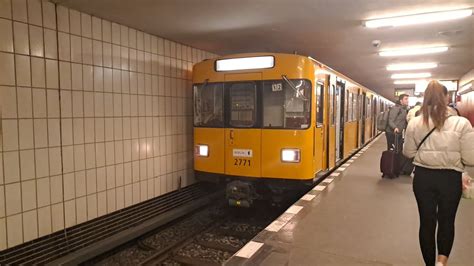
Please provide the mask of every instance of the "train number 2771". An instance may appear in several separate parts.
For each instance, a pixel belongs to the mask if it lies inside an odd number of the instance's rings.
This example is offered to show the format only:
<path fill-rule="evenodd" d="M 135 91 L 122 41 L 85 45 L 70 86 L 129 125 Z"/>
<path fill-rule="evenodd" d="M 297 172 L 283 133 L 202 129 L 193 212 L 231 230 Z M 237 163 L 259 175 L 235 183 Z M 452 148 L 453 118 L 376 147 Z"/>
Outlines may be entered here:
<path fill-rule="evenodd" d="M 234 165 L 237 166 L 249 166 L 250 168 L 251 164 L 251 160 L 247 159 L 243 159 L 238 158 L 234 159 Z"/>

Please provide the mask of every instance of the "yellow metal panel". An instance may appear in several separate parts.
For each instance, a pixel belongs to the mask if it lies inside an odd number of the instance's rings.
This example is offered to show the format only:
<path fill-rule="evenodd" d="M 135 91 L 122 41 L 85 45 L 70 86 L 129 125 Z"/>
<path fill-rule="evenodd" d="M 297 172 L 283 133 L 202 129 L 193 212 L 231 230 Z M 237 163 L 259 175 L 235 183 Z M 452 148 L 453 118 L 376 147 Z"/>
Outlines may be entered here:
<path fill-rule="evenodd" d="M 243 129 L 225 128 L 225 144 L 226 148 L 225 155 L 225 173 L 229 175 L 255 177 L 261 177 L 261 129 Z"/>
<path fill-rule="evenodd" d="M 292 179 L 310 179 L 314 177 L 313 166 L 313 151 L 312 138 L 313 136 L 312 129 L 306 130 L 262 130 L 262 176 L 266 177 Z M 291 148 L 300 149 L 301 153 L 301 159 L 300 163 L 285 163 L 281 162 L 281 150 L 284 148 Z"/>
<path fill-rule="evenodd" d="M 202 171 L 206 172 L 224 174 L 224 128 L 194 128 L 194 145 L 200 144 L 209 145 L 209 157 L 200 157 L 195 154 L 194 159 L 194 169 L 198 171 Z"/>
<path fill-rule="evenodd" d="M 334 126 L 330 126 L 329 135 L 329 168 L 333 168 L 335 166 L 336 158 L 336 127 Z"/>

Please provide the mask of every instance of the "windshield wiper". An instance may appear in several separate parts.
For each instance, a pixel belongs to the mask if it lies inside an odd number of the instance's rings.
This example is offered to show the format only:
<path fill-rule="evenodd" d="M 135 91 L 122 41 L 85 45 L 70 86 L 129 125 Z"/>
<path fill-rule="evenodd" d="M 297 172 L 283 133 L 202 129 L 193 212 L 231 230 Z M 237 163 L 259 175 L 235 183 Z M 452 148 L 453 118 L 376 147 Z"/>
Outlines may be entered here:
<path fill-rule="evenodd" d="M 298 97 L 299 99 L 299 95 L 300 95 L 302 100 L 307 101 L 308 99 L 301 93 L 300 92 L 295 86 L 286 76 L 287 75 L 283 75 L 281 76 L 284 81 L 295 91 L 297 99 Z"/>

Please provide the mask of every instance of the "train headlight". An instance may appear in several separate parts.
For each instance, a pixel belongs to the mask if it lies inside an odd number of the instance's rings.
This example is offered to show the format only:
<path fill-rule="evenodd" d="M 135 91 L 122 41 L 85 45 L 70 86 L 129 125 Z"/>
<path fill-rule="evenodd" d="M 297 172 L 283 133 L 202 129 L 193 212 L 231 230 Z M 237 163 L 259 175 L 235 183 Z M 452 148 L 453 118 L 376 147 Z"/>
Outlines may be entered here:
<path fill-rule="evenodd" d="M 209 153 L 209 150 L 208 145 L 196 145 L 195 150 L 196 155 L 203 157 L 208 157 Z"/>
<path fill-rule="evenodd" d="M 300 162 L 301 157 L 300 154 L 300 150 L 298 149 L 282 149 L 281 152 L 281 161 L 284 162 L 294 162 L 292 163 Z"/>

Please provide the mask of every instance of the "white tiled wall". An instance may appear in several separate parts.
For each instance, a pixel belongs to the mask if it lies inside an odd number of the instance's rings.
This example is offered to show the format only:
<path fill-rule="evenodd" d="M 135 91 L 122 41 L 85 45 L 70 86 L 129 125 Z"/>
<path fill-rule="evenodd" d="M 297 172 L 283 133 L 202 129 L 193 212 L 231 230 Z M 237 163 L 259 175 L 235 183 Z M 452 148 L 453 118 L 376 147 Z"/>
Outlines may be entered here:
<path fill-rule="evenodd" d="M 37 0 L 0 0 L 0 107 L 3 132 L 0 136 L 0 250 L 5 249 L 166 193 L 192 182 L 192 97 L 190 79 L 192 64 L 214 55 L 179 44 L 45 1 Z"/>

